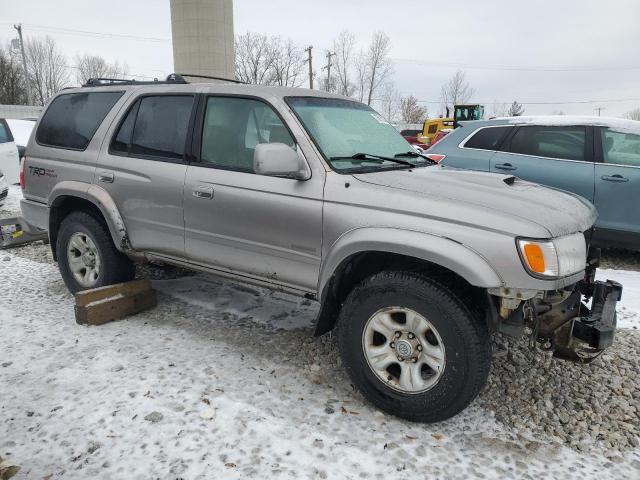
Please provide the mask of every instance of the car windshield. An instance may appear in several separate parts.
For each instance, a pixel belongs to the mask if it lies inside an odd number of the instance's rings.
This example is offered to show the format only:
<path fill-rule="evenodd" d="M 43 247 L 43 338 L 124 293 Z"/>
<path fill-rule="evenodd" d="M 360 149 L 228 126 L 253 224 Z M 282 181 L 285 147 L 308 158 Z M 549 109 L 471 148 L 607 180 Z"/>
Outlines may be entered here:
<path fill-rule="evenodd" d="M 385 169 L 406 168 L 413 166 L 424 166 L 431 163 L 416 154 L 412 147 L 392 125 L 371 108 L 359 102 L 342 99 L 307 97 L 289 97 L 287 101 L 333 169 L 339 172 L 370 171 Z M 396 159 L 405 161 L 394 161 Z"/>

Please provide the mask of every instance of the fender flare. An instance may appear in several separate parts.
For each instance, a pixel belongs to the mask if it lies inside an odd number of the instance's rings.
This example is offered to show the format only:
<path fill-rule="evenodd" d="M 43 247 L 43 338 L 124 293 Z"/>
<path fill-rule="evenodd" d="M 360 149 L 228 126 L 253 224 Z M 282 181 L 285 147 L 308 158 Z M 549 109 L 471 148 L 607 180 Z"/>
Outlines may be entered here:
<path fill-rule="evenodd" d="M 471 285 L 483 288 L 490 288 L 504 285 L 503 280 L 486 259 L 477 252 L 464 245 L 449 238 L 430 234 L 423 232 L 386 227 L 359 227 L 345 233 L 335 241 L 328 251 L 319 276 L 318 291 L 320 295 L 324 296 L 325 289 L 342 263 L 354 254 L 370 251 L 387 252 L 416 258 L 434 263 L 454 272 L 467 281 Z"/>
<path fill-rule="evenodd" d="M 132 251 L 124 222 L 117 206 L 107 191 L 99 186 L 76 181 L 62 181 L 55 186 L 50 194 L 47 202 L 50 210 L 61 204 L 65 197 L 74 197 L 81 198 L 93 204 L 101 213 L 106 222 L 114 244 L 118 250 L 124 253 Z"/>

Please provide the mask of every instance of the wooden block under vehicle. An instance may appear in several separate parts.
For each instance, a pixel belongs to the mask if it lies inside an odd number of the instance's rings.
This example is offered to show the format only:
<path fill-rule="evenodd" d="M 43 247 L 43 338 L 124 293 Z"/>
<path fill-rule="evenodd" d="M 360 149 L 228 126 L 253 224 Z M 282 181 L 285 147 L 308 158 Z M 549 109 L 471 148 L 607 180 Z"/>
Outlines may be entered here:
<path fill-rule="evenodd" d="M 76 294 L 75 315 L 78 324 L 93 325 L 101 325 L 110 321 L 121 319 L 157 306 L 157 298 L 156 291 L 152 289 L 150 280 L 139 280 L 83 291 Z"/>

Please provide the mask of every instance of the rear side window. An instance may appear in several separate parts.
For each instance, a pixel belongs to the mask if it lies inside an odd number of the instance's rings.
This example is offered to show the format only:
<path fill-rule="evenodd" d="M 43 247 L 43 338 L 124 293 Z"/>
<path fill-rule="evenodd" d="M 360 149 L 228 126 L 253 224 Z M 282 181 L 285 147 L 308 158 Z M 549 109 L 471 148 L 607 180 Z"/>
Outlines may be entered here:
<path fill-rule="evenodd" d="M 150 96 L 141 98 L 131 139 L 130 153 L 134 155 L 152 156 L 173 159 L 183 159 L 187 134 L 193 103 L 193 96 Z M 127 120 L 121 127 L 127 129 Z"/>
<path fill-rule="evenodd" d="M 502 142 L 509 132 L 511 131 L 512 127 L 504 126 L 506 127 L 489 127 L 478 130 L 464 145 L 465 148 L 470 148 L 494 151 L 499 149 Z"/>
<path fill-rule="evenodd" d="M 3 143 L 7 143 L 13 141 L 13 139 L 9 129 L 4 120 L 0 120 L 0 144 Z"/>
<path fill-rule="evenodd" d="M 39 144 L 53 147 L 76 150 L 85 150 L 100 125 L 108 113 L 124 92 L 87 92 L 81 93 L 64 94 L 56 97 L 45 113 L 36 132 L 36 139 Z"/>
<path fill-rule="evenodd" d="M 585 161 L 586 127 L 524 126 L 526 127 L 520 127 L 511 140 L 510 151 L 515 153 L 552 158 Z"/>

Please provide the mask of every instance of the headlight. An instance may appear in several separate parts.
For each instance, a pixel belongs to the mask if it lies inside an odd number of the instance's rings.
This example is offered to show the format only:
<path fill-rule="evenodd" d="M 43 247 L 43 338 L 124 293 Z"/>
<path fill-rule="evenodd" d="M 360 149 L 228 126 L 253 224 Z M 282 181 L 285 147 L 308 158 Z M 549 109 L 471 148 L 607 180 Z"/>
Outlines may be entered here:
<path fill-rule="evenodd" d="M 574 234 L 550 240 L 518 239 L 517 243 L 520 255 L 524 265 L 530 274 L 537 277 L 550 278 L 558 278 L 565 277 L 584 270 L 587 256 L 585 239 L 582 233 Z"/>

